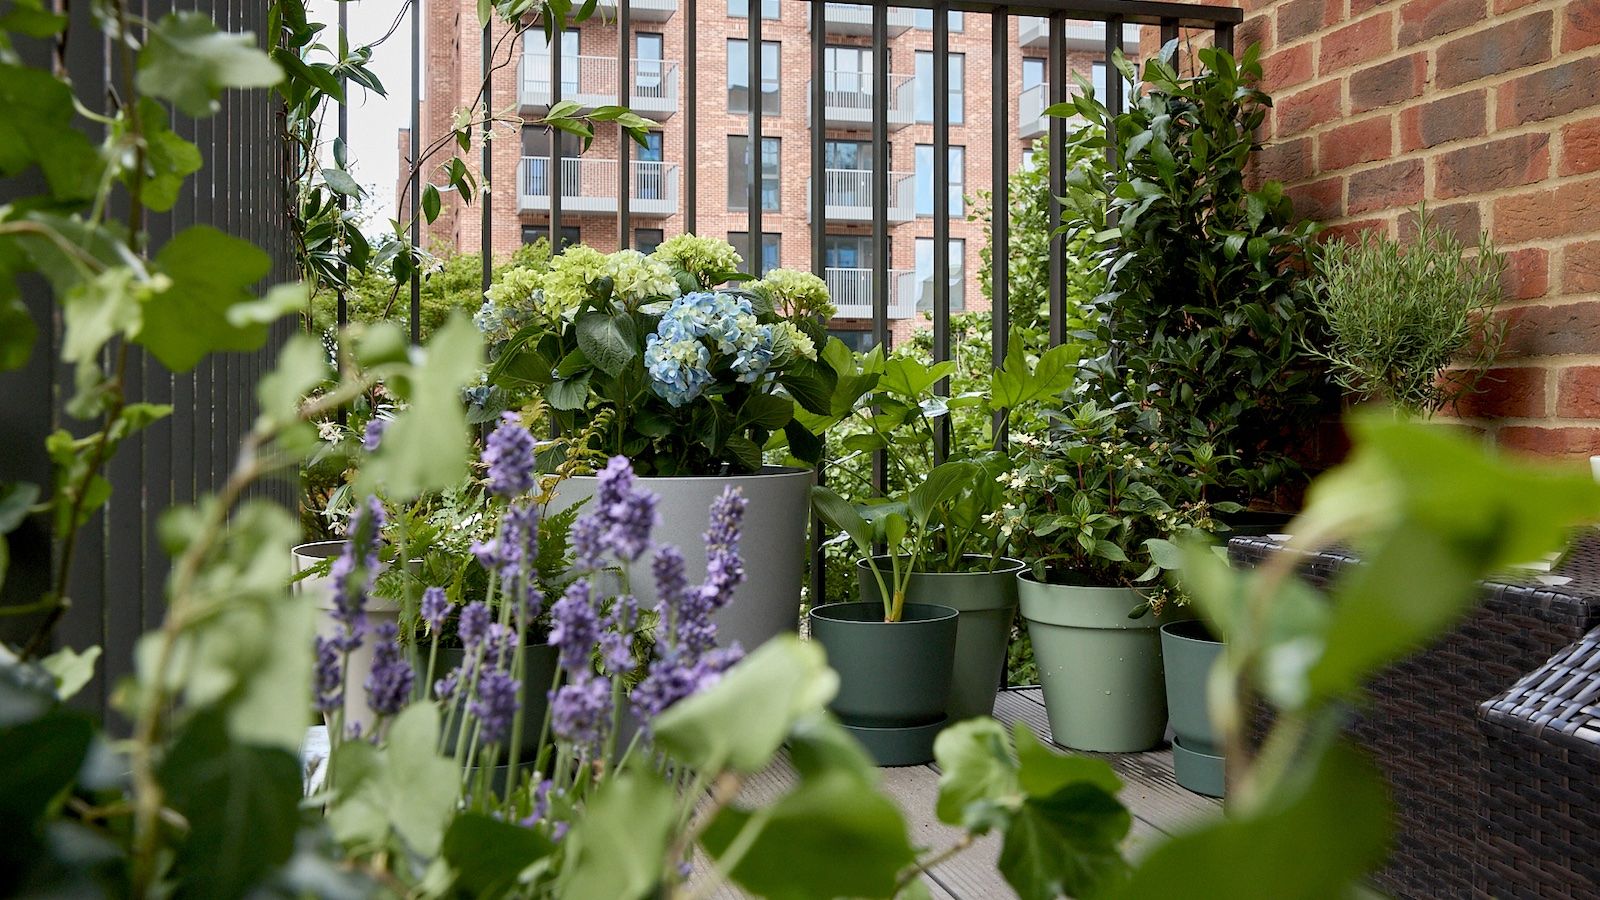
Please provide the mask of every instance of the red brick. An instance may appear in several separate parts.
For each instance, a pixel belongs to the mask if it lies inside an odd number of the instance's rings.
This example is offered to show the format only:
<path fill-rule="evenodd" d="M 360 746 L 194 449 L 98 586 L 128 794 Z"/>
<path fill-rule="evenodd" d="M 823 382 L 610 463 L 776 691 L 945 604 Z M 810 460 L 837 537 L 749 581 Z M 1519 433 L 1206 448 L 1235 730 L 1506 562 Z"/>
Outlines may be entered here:
<path fill-rule="evenodd" d="M 1549 135 L 1541 133 L 1535 133 L 1464 147 L 1448 152 L 1435 159 L 1434 195 L 1442 200 L 1469 194 L 1524 185 L 1541 180 L 1548 175 L 1550 167 Z"/>
<path fill-rule="evenodd" d="M 1393 15 L 1386 13 L 1361 20 L 1332 32 L 1322 37 L 1319 43 L 1318 68 L 1319 73 L 1325 75 L 1335 71 L 1345 70 L 1388 53 L 1394 49 L 1393 25 Z"/>
<path fill-rule="evenodd" d="M 1503 299 L 1517 301 L 1535 299 L 1547 295 L 1549 291 L 1549 255 L 1547 250 L 1540 248 L 1527 248 L 1504 253 L 1506 267 L 1502 277 L 1501 290 Z M 1468 246 L 1476 246 L 1479 236 L 1474 235 L 1462 242 Z"/>
<path fill-rule="evenodd" d="M 1555 189 L 1541 190 L 1500 198 L 1494 201 L 1493 238 L 1501 244 L 1523 242 L 1600 231 L 1600 178 L 1590 178 L 1582 181 L 1568 182 Z M 1598 342 L 1591 347 L 1600 347 Z"/>
<path fill-rule="evenodd" d="M 1342 4 L 1337 0 L 1290 0 L 1277 9 L 1276 16 L 1277 38 L 1279 45 L 1287 44 L 1314 33 L 1339 20 L 1342 16 Z"/>
<path fill-rule="evenodd" d="M 1327 227 L 1318 233 L 1317 240 L 1321 242 L 1338 241 L 1349 243 L 1359 242 L 1366 234 L 1381 238 L 1389 237 L 1388 220 L 1380 218 L 1370 218 L 1345 222 Z"/>
<path fill-rule="evenodd" d="M 1538 0 L 1494 0 L 1493 7 L 1493 12 L 1497 15 L 1502 15 L 1522 8 L 1540 1 Z"/>
<path fill-rule="evenodd" d="M 1448 88 L 1485 77 L 1535 65 L 1550 58 L 1553 15 L 1548 11 L 1543 11 L 1496 25 L 1448 42 L 1437 50 L 1435 81 L 1439 87 Z"/>
<path fill-rule="evenodd" d="M 1392 132 L 1391 121 L 1388 117 L 1381 116 L 1354 123 L 1340 126 L 1319 136 L 1318 143 L 1318 157 L 1319 169 L 1324 172 L 1333 171 L 1361 163 L 1389 158 L 1392 151 Z"/>
<path fill-rule="evenodd" d="M 1484 373 L 1474 389 L 1462 394 L 1453 405 L 1454 414 L 1467 418 L 1532 418 L 1545 416 L 1546 370 L 1541 367 L 1520 367 L 1516 368 L 1495 368 Z M 1458 373 L 1445 376 L 1448 381 L 1460 382 L 1466 377 Z"/>
<path fill-rule="evenodd" d="M 1437 228 L 1442 228 L 1453 234 L 1463 245 L 1476 246 L 1482 228 L 1478 202 L 1465 202 L 1441 206 L 1428 205 L 1427 211 L 1431 224 Z M 1398 229 L 1401 243 L 1413 242 L 1417 235 L 1417 214 L 1413 211 L 1408 211 L 1399 218 Z"/>
<path fill-rule="evenodd" d="M 1349 18 L 1354 18 L 1379 6 L 1386 5 L 1394 0 L 1350 0 Z"/>
<path fill-rule="evenodd" d="M 1600 241 L 1590 241 L 1570 244 L 1563 249 L 1561 291 L 1565 294 L 1593 294 L 1600 293 Z"/>
<path fill-rule="evenodd" d="M 1276 180 L 1288 183 L 1298 183 L 1310 178 L 1315 172 L 1312 137 L 1304 137 L 1294 140 L 1269 143 L 1263 146 L 1253 160 L 1254 171 L 1262 180 Z"/>
<path fill-rule="evenodd" d="M 1336 82 L 1329 82 L 1301 91 L 1278 100 L 1275 107 L 1276 135 L 1281 137 L 1305 131 L 1313 127 L 1338 120 L 1341 114 L 1341 96 L 1340 85 Z"/>
<path fill-rule="evenodd" d="M 1423 199 L 1425 165 L 1421 159 L 1410 159 L 1353 174 L 1349 177 L 1348 196 L 1345 212 L 1348 216 L 1415 204 Z"/>
<path fill-rule="evenodd" d="M 1398 119 L 1402 151 L 1411 151 L 1428 148 L 1451 141 L 1485 136 L 1487 128 L 1487 104 L 1485 91 L 1477 90 L 1435 100 L 1402 110 Z"/>
<path fill-rule="evenodd" d="M 1315 182 L 1288 187 L 1286 192 L 1293 204 L 1295 216 L 1320 222 L 1342 216 L 1344 180 L 1342 177 L 1332 177 Z"/>
<path fill-rule="evenodd" d="M 1401 46 L 1409 46 L 1466 27 L 1483 19 L 1486 11 L 1486 0 L 1410 0 L 1401 9 L 1400 16 L 1401 22 L 1399 40 Z"/>
<path fill-rule="evenodd" d="M 1272 19 L 1268 14 L 1254 14 L 1246 17 L 1236 30 L 1235 37 L 1236 47 L 1248 47 L 1252 45 L 1259 45 L 1264 52 L 1270 50 L 1274 46 L 1271 36 Z"/>
<path fill-rule="evenodd" d="M 1568 52 L 1600 44 L 1600 6 L 1590 0 L 1572 0 L 1563 8 L 1560 29 L 1560 52 Z"/>
<path fill-rule="evenodd" d="M 1516 78 L 1497 89 L 1497 127 L 1504 128 L 1563 115 L 1600 104 L 1600 57 L 1589 57 L 1549 68 Z"/>
<path fill-rule="evenodd" d="M 1503 447 L 1541 457 L 1577 460 L 1600 453 L 1600 428 L 1576 427 L 1543 427 L 1518 425 L 1502 427 L 1496 431 L 1497 443 Z"/>
<path fill-rule="evenodd" d="M 1532 357 L 1593 354 L 1596 347 L 1600 347 L 1600 301 L 1583 301 L 1556 305 L 1535 305 L 1509 308 L 1502 313 L 1507 324 L 1505 344 L 1501 355 L 1508 359 Z"/>
<path fill-rule="evenodd" d="M 1418 53 L 1365 68 L 1350 75 L 1348 83 L 1352 113 L 1358 113 L 1420 97 L 1426 77 L 1427 64 L 1426 53 Z"/>
<path fill-rule="evenodd" d="M 1558 377 L 1556 415 L 1565 418 L 1600 418 L 1600 366 L 1572 366 L 1561 370 Z"/>
<path fill-rule="evenodd" d="M 1314 75 L 1313 49 L 1311 44 L 1307 43 L 1265 55 L 1262 59 L 1263 75 L 1261 84 L 1263 89 L 1270 93 L 1283 90 L 1309 81 Z"/>
<path fill-rule="evenodd" d="M 1600 170 L 1600 117 L 1567 124 L 1560 132 L 1560 159 L 1557 170 L 1559 175 L 1574 175 Z"/>

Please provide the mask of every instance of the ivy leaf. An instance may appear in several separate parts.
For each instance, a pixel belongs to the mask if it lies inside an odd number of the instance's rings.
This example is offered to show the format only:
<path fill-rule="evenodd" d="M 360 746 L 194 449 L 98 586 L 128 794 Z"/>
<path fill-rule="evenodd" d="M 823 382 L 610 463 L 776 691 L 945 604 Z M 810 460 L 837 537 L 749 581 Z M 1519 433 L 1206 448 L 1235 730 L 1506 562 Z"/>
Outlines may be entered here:
<path fill-rule="evenodd" d="M 1118 848 L 1131 826 L 1131 816 L 1113 796 L 1094 783 L 1083 781 L 1070 783 L 1047 798 L 1028 797 L 1009 822 L 997 867 L 1022 900 L 1050 900 L 1062 896 L 1082 897 L 1099 895 L 1123 878 L 1127 868 Z"/>
<path fill-rule="evenodd" d="M 39 166 L 54 199 L 66 201 L 86 199 L 93 196 L 104 165 L 95 146 L 73 126 L 76 116 L 71 89 L 45 71 L 0 63 L 0 105 L 7 113 L 0 117 L 0 175 L 12 177 L 35 163 Z"/>
<path fill-rule="evenodd" d="M 138 60 L 137 86 L 143 94 L 171 101 L 182 112 L 195 117 L 209 116 L 219 108 L 218 98 L 225 89 L 274 87 L 284 78 L 283 70 L 255 45 L 255 36 L 248 32 L 235 34 L 220 32 L 209 15 L 193 12 L 169 13 L 151 28 Z"/>
<path fill-rule="evenodd" d="M 940 820 L 953 825 L 978 826 L 984 809 L 1018 793 L 1017 764 L 1012 760 L 1005 731 L 999 723 L 990 718 L 979 718 L 958 723 L 941 732 L 935 742 L 935 756 L 941 772 L 936 812 Z"/>
<path fill-rule="evenodd" d="M 35 38 L 46 38 L 60 33 L 68 25 L 68 18 L 46 10 L 40 0 L 12 0 L 8 8 L 0 17 L 0 30 Z"/>
<path fill-rule="evenodd" d="M 459 892 L 475 897 L 499 897 L 516 885 L 518 876 L 524 869 L 553 852 L 552 844 L 536 831 L 480 813 L 464 812 L 454 819 L 444 837 L 441 853 L 456 874 L 455 886 Z"/>
<path fill-rule="evenodd" d="M 208 226 L 196 225 L 176 234 L 157 254 L 154 267 L 170 279 L 170 287 L 150 293 L 143 303 L 143 321 L 134 339 L 148 348 L 169 370 L 188 371 L 209 353 L 222 350 L 251 350 L 260 346 L 268 335 L 266 326 L 255 322 L 237 326 L 229 321 L 230 307 L 255 299 L 249 289 L 271 270 L 271 257 L 250 243 Z"/>
<path fill-rule="evenodd" d="M 200 169 L 204 163 L 198 147 L 171 131 L 167 111 L 162 105 L 145 97 L 140 104 L 141 129 L 146 146 L 145 160 L 147 171 L 140 183 L 140 197 L 146 207 L 161 212 L 170 210 L 177 201 L 184 179 Z M 123 182 L 131 185 L 132 177 L 124 172 Z"/>
<path fill-rule="evenodd" d="M 65 329 L 60 357 L 67 362 L 79 363 L 94 360 L 104 345 L 114 337 L 126 333 L 137 333 L 142 320 L 139 293 L 134 284 L 135 273 L 125 266 L 105 270 L 91 280 L 80 282 L 64 294 L 61 299 Z"/>
<path fill-rule="evenodd" d="M 652 894 L 661 876 L 661 866 L 676 823 L 676 795 L 652 773 L 628 769 L 613 776 L 590 799 L 584 813 L 564 841 L 566 861 L 556 895 L 577 900 L 639 900 Z"/>
<path fill-rule="evenodd" d="M 469 459 L 468 428 L 460 391 L 479 375 L 483 362 L 483 342 L 475 326 L 458 309 L 428 343 L 425 360 L 401 386 L 410 404 L 395 417 L 380 448 L 362 470 L 357 490 L 363 494 L 374 491 L 379 484 L 387 495 L 394 498 L 411 497 L 428 490 L 444 488 L 467 476 Z"/>
<path fill-rule="evenodd" d="M 81 653 L 70 647 L 65 647 L 40 660 L 40 664 L 52 677 L 55 683 L 56 695 L 62 702 L 71 699 L 93 678 L 96 664 L 101 654 L 100 646 L 91 646 Z"/>
<path fill-rule="evenodd" d="M 32 348 L 37 338 L 37 328 L 26 306 L 17 297 L 0 297 L 0 372 L 17 369 L 26 364 L 31 355 Z"/>

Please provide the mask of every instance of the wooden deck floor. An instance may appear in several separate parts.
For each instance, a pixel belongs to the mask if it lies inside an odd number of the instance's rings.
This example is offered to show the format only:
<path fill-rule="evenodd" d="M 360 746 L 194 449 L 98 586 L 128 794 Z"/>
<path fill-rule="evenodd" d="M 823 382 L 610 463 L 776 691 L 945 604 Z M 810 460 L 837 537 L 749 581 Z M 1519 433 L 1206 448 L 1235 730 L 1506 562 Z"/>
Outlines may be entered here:
<path fill-rule="evenodd" d="M 1219 801 L 1189 792 L 1175 782 L 1170 748 L 1141 754 L 1101 754 L 1126 782 L 1121 799 L 1135 817 L 1126 852 L 1135 857 L 1152 839 L 1222 813 Z M 1001 845 L 997 835 L 989 835 L 959 855 L 933 869 L 925 879 L 935 900 L 983 900 L 1016 896 L 995 869 Z M 936 849 L 948 846 L 959 837 L 959 830 L 939 822 L 934 813 L 939 769 L 931 765 L 882 769 L 882 789 L 901 804 L 915 845 Z M 997 699 L 994 716 L 1007 727 L 1018 720 L 1026 722 L 1039 736 L 1048 738 L 1049 728 L 1040 690 L 1034 688 L 1003 691 Z M 749 783 L 743 796 L 751 802 L 778 796 L 793 783 L 794 775 L 786 763 L 779 763 Z M 728 886 L 714 896 L 736 899 L 744 895 Z"/>

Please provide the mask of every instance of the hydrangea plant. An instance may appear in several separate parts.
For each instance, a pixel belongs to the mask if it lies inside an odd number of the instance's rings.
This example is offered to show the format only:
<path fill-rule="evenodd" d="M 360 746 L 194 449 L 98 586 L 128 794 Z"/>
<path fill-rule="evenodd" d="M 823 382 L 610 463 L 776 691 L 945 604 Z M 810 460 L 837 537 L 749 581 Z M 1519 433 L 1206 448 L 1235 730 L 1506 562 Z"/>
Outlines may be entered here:
<path fill-rule="evenodd" d="M 819 360 L 819 350 L 827 339 L 824 324 L 832 309 L 824 282 L 812 275 L 778 270 L 757 283 L 738 273 L 739 255 L 724 241 L 686 235 L 669 239 L 648 256 L 629 249 L 605 256 L 587 247 L 573 246 L 554 259 L 539 284 L 517 282 L 514 293 L 525 296 L 512 308 L 507 297 L 490 296 L 478 319 L 492 337 L 504 336 L 511 321 L 525 323 L 496 347 L 490 381 L 513 394 L 540 391 L 564 435 L 587 434 L 583 452 L 627 456 L 641 475 L 707 475 L 758 472 L 765 446 L 784 444 L 797 459 L 814 463 L 821 446 L 813 432 L 796 421 L 796 406 L 826 417 L 838 382 L 837 371 Z"/>

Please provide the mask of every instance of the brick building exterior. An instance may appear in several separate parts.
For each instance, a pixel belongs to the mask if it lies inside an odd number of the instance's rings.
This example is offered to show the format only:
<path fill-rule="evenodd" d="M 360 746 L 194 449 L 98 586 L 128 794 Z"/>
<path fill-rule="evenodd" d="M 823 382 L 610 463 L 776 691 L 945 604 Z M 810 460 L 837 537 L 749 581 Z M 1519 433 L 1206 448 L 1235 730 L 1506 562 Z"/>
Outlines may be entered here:
<path fill-rule="evenodd" d="M 697 5 L 697 197 L 688 197 L 683 172 L 686 108 L 685 17 L 676 0 L 632 0 L 630 107 L 658 124 L 657 148 L 630 146 L 631 214 L 629 245 L 643 249 L 685 230 L 685 209 L 695 204 L 697 233 L 730 239 L 751 260 L 742 140 L 748 133 L 747 0 L 701 0 Z M 992 19 L 987 15 L 951 14 L 951 286 L 943 292 L 933 286 L 931 14 L 898 8 L 890 14 L 891 325 L 896 341 L 927 325 L 927 310 L 948 296 L 955 311 L 987 308 L 977 276 L 984 224 L 966 218 L 978 191 L 990 188 L 992 168 Z M 867 344 L 872 283 L 870 185 L 870 15 L 868 8 L 829 3 L 827 16 L 829 256 L 826 277 L 842 312 L 834 331 L 858 347 Z M 809 179 L 812 148 L 810 4 L 804 0 L 765 0 L 761 37 L 765 44 L 763 142 L 778 171 L 763 200 L 764 263 L 809 271 L 812 263 Z M 548 234 L 549 135 L 521 122 L 544 114 L 549 104 L 549 44 L 537 26 L 520 39 L 498 23 L 494 28 L 493 109 L 510 111 L 491 141 L 490 197 L 494 253 L 505 255 L 522 242 Z M 425 0 L 424 149 L 448 131 L 456 111 L 471 104 L 481 87 L 482 34 L 472 0 Z M 561 164 L 563 236 L 608 252 L 618 247 L 618 129 L 601 125 L 590 150 Z M 997 163 L 1014 172 L 1043 130 L 1046 27 L 1043 19 L 1012 19 L 1007 83 L 1010 157 Z M 602 2 L 595 17 L 564 38 L 561 96 L 593 104 L 617 102 L 618 27 L 615 7 Z M 481 245 L 481 206 L 464 207 L 448 193 L 440 217 L 429 230 L 432 241 L 473 252 Z M 1068 70 L 1103 84 L 1103 25 L 1073 22 L 1068 32 Z M 1126 50 L 1136 56 L 1140 29 L 1127 29 Z M 482 151 L 476 146 L 462 158 L 478 169 Z"/>
<path fill-rule="evenodd" d="M 1468 242 L 1486 229 L 1509 260 L 1503 312 L 1508 324 L 1506 353 L 1486 392 L 1462 403 L 1461 416 L 1489 430 L 1500 445 L 1551 455 L 1600 455 L 1600 0 L 1243 0 L 1246 15 L 1236 45 L 1263 44 L 1266 89 L 1277 99 L 1255 172 L 1287 182 L 1299 213 L 1334 225 L 1336 235 L 1372 228 L 1404 238 L 1414 226 L 1407 209 L 1424 200 Z"/>

